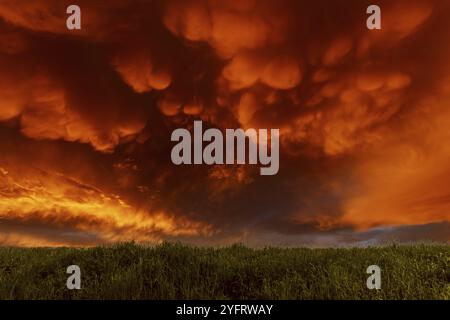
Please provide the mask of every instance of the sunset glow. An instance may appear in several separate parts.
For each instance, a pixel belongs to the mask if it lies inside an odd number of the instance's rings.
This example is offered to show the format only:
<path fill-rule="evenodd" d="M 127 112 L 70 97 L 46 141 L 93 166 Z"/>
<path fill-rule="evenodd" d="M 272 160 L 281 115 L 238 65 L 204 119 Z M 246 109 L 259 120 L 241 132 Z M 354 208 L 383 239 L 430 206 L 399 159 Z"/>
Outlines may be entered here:
<path fill-rule="evenodd" d="M 252 244 L 341 245 L 390 241 L 450 241 L 450 39 L 449 0 L 412 0 L 378 1 L 383 8 L 383 30 L 368 30 L 365 25 L 367 1 L 333 1 L 201 0 L 137 1 L 113 0 L 104 2 L 77 0 L 83 11 L 83 28 L 78 31 L 67 30 L 65 8 L 72 2 L 64 0 L 21 1 L 1 0 L 0 9 L 0 245 L 85 246 L 122 241 L 155 242 L 174 240 L 211 245 L 241 242 Z M 261 176 L 257 165 L 174 165 L 170 159 L 172 131 L 179 127 L 193 130 L 194 120 L 202 120 L 204 128 L 280 128 L 280 161 L 276 176 Z"/>

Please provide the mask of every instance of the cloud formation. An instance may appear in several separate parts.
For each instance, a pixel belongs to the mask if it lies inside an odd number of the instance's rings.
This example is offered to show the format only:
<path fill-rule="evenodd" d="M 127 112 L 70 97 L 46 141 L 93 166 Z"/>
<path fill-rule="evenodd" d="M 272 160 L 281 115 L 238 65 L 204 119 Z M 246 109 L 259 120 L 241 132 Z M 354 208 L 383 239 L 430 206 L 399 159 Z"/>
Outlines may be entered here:
<path fill-rule="evenodd" d="M 152 241 L 175 239 L 210 245 L 240 241 L 251 243 L 343 244 L 391 239 L 450 241 L 450 192 L 449 141 L 450 67 L 449 23 L 446 14 L 450 5 L 444 0 L 381 1 L 383 30 L 368 31 L 365 24 L 368 1 L 324 1 L 314 2 L 256 0 L 234 1 L 189 0 L 147 1 L 140 0 L 97 2 L 78 0 L 82 13 L 82 30 L 66 30 L 66 7 L 72 3 L 64 0 L 22 1 L 2 0 L 0 6 L 0 154 L 0 242 L 4 244 L 33 245 L 88 245 L 125 240 Z M 261 178 L 256 167 L 247 165 L 175 166 L 170 162 L 170 133 L 178 127 L 190 129 L 197 118 L 210 128 L 281 128 L 279 175 Z"/>

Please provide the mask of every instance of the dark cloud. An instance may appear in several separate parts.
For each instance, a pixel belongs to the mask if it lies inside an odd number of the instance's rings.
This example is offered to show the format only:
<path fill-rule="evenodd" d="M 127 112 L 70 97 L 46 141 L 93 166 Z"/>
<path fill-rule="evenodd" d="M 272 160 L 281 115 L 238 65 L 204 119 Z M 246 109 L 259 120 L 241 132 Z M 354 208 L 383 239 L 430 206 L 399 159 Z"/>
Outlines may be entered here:
<path fill-rule="evenodd" d="M 380 241 L 397 236 L 399 241 L 449 239 L 450 202 L 448 196 L 450 176 L 448 139 L 450 88 L 448 1 L 441 0 L 381 1 L 383 30 L 370 32 L 365 26 L 367 1 L 218 1 L 200 0 L 178 1 L 77 1 L 82 10 L 82 31 L 68 31 L 65 25 L 67 1 L 51 0 L 37 2 L 4 0 L 0 4 L 0 224 L 1 243 L 82 245 L 122 240 L 157 241 L 170 238 L 201 243 L 226 243 L 237 241 L 278 243 L 321 244 Z M 170 133 L 177 127 L 191 128 L 195 119 L 202 119 L 205 127 L 232 128 L 281 128 L 280 170 L 277 176 L 261 176 L 255 166 L 174 166 L 170 160 Z"/>

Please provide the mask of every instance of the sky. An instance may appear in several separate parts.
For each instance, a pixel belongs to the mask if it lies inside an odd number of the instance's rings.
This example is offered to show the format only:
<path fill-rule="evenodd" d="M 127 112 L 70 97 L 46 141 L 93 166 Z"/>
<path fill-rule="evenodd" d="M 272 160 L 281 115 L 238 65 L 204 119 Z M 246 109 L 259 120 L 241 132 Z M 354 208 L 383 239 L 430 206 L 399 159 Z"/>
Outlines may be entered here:
<path fill-rule="evenodd" d="M 181 0 L 154 1 L 146 0 L 72 1 L 61 0 L 1 0 L 0 9 L 0 245 L 29 246 L 88 246 L 125 241 L 149 243 L 176 241 L 199 245 L 226 245 L 239 242 L 254 246 L 340 246 L 422 241 L 450 242 L 450 5 L 447 0 L 417 0 L 375 1 L 381 8 L 382 30 L 368 30 L 366 9 L 373 1 L 357 0 L 278 1 Z M 280 132 L 280 165 L 278 175 L 260 176 L 259 165 L 174 165 L 171 161 L 171 133 L 178 128 L 192 129 L 195 119 L 210 128 L 278 128 Z M 66 29 L 66 7 L 76 3 L 81 9 L 81 30 Z"/>

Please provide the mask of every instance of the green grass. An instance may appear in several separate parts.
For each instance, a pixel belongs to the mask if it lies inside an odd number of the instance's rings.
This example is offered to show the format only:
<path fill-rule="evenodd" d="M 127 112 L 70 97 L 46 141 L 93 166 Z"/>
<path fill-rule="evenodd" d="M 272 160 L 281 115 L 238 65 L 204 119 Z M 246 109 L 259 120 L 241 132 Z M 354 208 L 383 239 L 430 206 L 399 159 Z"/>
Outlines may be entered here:
<path fill-rule="evenodd" d="M 276 248 L 252 249 L 238 245 L 225 248 L 203 248 L 184 246 L 180 244 L 165 244 L 153 247 L 127 243 L 108 247 L 100 247 L 80 249 L 72 248 L 0 248 L 0 299 L 450 299 L 450 245 L 421 245 L 339 249 Z M 382 290 L 368 290 L 366 286 L 366 268 L 373 264 L 380 266 L 382 273 Z M 66 285 L 66 268 L 73 263 L 81 267 L 81 290 L 67 290 Z"/>

